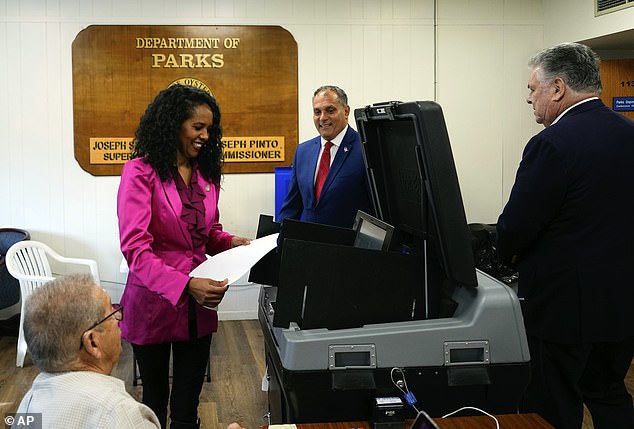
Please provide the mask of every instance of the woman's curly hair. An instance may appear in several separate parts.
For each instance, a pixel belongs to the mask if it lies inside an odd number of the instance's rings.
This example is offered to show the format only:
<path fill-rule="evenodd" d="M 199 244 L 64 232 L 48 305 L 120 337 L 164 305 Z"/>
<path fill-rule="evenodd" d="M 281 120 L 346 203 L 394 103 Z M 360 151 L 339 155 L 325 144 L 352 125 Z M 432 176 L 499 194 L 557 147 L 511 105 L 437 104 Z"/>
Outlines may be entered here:
<path fill-rule="evenodd" d="M 135 143 L 132 158 L 144 158 L 157 172 L 163 182 L 171 177 L 175 166 L 182 124 L 188 119 L 193 116 L 195 108 L 203 104 L 208 105 L 213 113 L 213 121 L 208 140 L 203 145 L 196 159 L 200 171 L 205 178 L 219 184 L 223 160 L 222 145 L 222 131 L 220 123 L 221 116 L 219 107 L 214 97 L 202 90 L 191 86 L 176 84 L 161 91 L 149 105 L 142 117 L 138 128 L 135 133 Z"/>

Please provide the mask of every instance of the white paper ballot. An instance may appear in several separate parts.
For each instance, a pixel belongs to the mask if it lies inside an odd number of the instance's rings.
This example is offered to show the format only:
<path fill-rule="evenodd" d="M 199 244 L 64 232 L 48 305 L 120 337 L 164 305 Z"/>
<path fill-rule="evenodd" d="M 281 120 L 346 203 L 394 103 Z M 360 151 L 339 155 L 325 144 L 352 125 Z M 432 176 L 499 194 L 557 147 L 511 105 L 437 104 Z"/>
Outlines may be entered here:
<path fill-rule="evenodd" d="M 278 232 L 252 241 L 249 245 L 238 246 L 212 256 L 207 255 L 207 260 L 190 272 L 191 277 L 207 278 L 215 280 L 221 281 L 227 278 L 230 285 L 239 279 L 254 265 L 271 250 L 275 248 L 277 244 Z"/>

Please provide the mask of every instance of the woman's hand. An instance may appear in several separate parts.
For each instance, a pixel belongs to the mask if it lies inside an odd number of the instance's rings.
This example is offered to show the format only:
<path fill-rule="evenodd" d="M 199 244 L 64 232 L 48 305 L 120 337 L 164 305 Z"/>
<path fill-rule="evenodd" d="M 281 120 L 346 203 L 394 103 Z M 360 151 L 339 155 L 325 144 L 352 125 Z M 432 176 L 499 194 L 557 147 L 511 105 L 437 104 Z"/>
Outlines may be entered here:
<path fill-rule="evenodd" d="M 247 238 L 235 236 L 231 239 L 231 248 L 243 245 L 247 245 L 251 243 L 251 240 Z"/>
<path fill-rule="evenodd" d="M 189 294 L 193 296 L 198 303 L 206 307 L 216 307 L 222 300 L 228 288 L 228 278 L 220 281 L 204 278 L 191 278 L 187 290 Z"/>

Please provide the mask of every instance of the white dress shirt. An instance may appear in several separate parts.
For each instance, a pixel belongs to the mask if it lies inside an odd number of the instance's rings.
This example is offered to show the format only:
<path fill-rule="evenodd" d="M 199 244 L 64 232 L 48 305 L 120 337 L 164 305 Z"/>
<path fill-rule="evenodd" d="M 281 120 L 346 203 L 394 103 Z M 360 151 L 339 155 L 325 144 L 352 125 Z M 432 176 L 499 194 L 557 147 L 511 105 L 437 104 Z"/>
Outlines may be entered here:
<path fill-rule="evenodd" d="M 330 165 L 332 165 L 338 149 L 343 140 L 346 133 L 349 125 L 346 126 L 334 139 L 330 140 L 332 144 L 330 151 Z M 320 151 L 318 155 L 316 166 L 313 179 L 313 183 L 315 183 L 317 176 L 318 171 L 321 158 L 325 145 L 327 141 L 322 136 L 321 141 L 321 147 Z"/>
<path fill-rule="evenodd" d="M 40 373 L 34 380 L 31 388 L 23 398 L 18 409 L 17 413 L 42 413 L 42 429 L 78 428 L 105 429 L 117 428 L 121 429 L 134 428 L 160 429 L 160 424 L 154 412 L 147 406 L 137 401 L 126 392 L 124 382 L 118 378 L 89 371 L 73 371 L 60 373 Z"/>

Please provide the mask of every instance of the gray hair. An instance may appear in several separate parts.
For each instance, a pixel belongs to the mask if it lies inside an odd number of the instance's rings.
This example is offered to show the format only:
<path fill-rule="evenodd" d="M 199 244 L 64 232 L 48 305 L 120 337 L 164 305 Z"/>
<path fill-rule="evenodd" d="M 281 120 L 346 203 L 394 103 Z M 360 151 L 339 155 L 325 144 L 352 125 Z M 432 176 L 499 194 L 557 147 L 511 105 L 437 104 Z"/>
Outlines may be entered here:
<path fill-rule="evenodd" d="M 23 325 L 25 339 L 35 365 L 42 371 L 55 372 L 66 370 L 68 366 L 78 355 L 83 332 L 102 317 L 104 312 L 103 304 L 96 293 L 99 287 L 90 274 L 75 274 L 56 279 L 45 284 L 36 290 L 29 296 L 26 304 Z"/>
<path fill-rule="evenodd" d="M 335 93 L 338 97 L 340 104 L 345 108 L 348 104 L 348 98 L 346 93 L 340 88 L 336 86 L 330 85 L 323 85 L 315 90 L 313 95 L 313 99 L 318 94 L 325 91 L 331 91 Z"/>
<path fill-rule="evenodd" d="M 531 58 L 528 65 L 533 68 L 540 67 L 541 71 L 538 77 L 541 83 L 550 83 L 557 77 L 561 78 L 571 89 L 577 92 L 590 92 L 600 94 L 602 90 L 600 74 L 600 59 L 598 55 L 588 47 L 584 45 L 576 43 L 564 43 L 542 50 Z"/>

